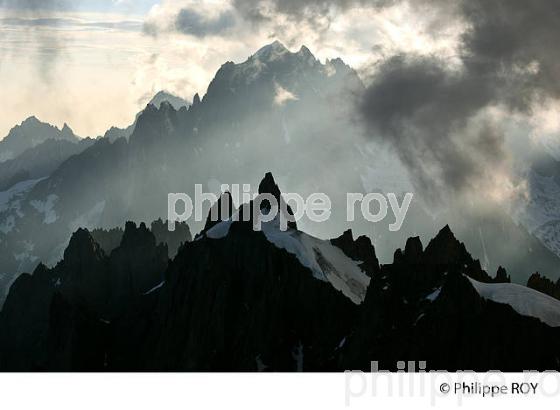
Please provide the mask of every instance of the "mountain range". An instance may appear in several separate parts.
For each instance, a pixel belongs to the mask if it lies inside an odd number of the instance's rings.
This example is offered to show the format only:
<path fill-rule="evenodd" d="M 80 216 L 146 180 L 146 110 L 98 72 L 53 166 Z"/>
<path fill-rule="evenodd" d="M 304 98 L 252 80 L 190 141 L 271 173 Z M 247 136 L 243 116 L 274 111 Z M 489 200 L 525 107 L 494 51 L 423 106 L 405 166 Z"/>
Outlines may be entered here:
<path fill-rule="evenodd" d="M 494 278 L 487 274 L 446 225 L 424 248 L 418 237 L 409 238 L 404 249 L 396 250 L 392 263 L 379 265 L 372 242 L 366 237 L 355 238 L 350 230 L 334 240 L 322 240 L 292 227 L 285 231 L 279 230 L 278 219 L 263 223 L 263 231 L 254 231 L 252 220 L 233 222 L 230 213 L 190 242 L 181 245 L 176 256 L 169 260 L 167 249 L 146 226 L 127 223 L 119 245 L 107 253 L 87 230 L 79 229 L 72 237 L 61 262 L 51 269 L 39 264 L 33 275 L 21 274 L 12 287 L 0 316 L 0 370 L 25 371 L 338 371 L 352 369 L 369 370 L 373 360 L 383 369 L 396 370 L 398 360 L 426 361 L 426 370 L 559 370 L 560 301 L 535 290 L 511 283 L 505 269 L 500 269 Z M 264 179 L 258 194 L 281 194 L 270 173 Z M 230 212 L 250 212 L 252 202 Z"/>
<path fill-rule="evenodd" d="M 65 123 L 62 129 L 40 121 L 36 117 L 32 116 L 23 121 L 21 124 L 14 127 L 10 130 L 9 134 L 0 141 L 0 162 L 15 158 L 28 149 L 32 148 L 50 139 L 67 141 L 72 142 L 78 142 L 79 138 L 75 135 L 68 125 Z"/>

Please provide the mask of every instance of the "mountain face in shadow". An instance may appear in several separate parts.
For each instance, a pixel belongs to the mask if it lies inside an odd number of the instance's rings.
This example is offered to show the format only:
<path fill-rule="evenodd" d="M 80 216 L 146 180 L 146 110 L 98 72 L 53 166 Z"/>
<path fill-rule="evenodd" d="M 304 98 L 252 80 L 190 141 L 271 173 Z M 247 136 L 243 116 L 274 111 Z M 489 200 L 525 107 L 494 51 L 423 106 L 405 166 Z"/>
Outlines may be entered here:
<path fill-rule="evenodd" d="M 188 108 L 190 105 L 187 101 L 182 98 L 162 90 L 155 94 L 154 96 L 147 105 L 152 105 L 158 109 L 161 108 L 161 103 L 169 103 L 176 111 L 184 107 Z M 136 115 L 133 123 L 125 128 L 119 128 L 114 126 L 107 130 L 103 136 L 105 138 L 112 142 L 120 138 L 123 138 L 128 140 L 134 131 L 138 118 L 142 113 L 142 111 Z"/>
<path fill-rule="evenodd" d="M 6 191 L 18 183 L 31 180 L 47 177 L 55 170 L 66 160 L 72 156 L 81 152 L 93 144 L 94 140 L 88 138 L 75 141 L 70 141 L 63 139 L 49 139 L 33 147 L 27 149 L 15 158 L 0 163 L 0 192 Z"/>
<path fill-rule="evenodd" d="M 28 149 L 32 148 L 50 139 L 67 141 L 72 142 L 78 142 L 79 140 L 67 124 L 61 129 L 46 123 L 40 121 L 33 116 L 28 118 L 20 124 L 11 129 L 8 135 L 0 141 L 0 162 L 15 158 Z"/>
<path fill-rule="evenodd" d="M 393 263 L 380 265 L 371 241 L 348 232 L 331 241 L 318 239 L 293 227 L 281 232 L 277 221 L 264 222 L 261 231 L 254 231 L 252 220 L 235 222 L 227 214 L 192 241 L 180 247 L 176 257 L 168 262 L 167 251 L 144 225 L 127 224 L 119 246 L 107 255 L 86 229 L 75 232 L 61 262 L 51 270 L 40 265 L 32 275 L 21 275 L 12 287 L 0 317 L 0 370 L 118 371 L 339 371 L 351 369 L 370 370 L 371 361 L 378 361 L 381 369 L 394 370 L 400 360 L 427 361 L 427 370 L 487 370 L 558 369 L 558 343 L 560 339 L 560 302 L 532 289 L 510 283 L 503 268 L 491 278 L 446 225 L 425 247 L 416 236 L 409 239 L 404 249 L 395 251 Z M 250 212 L 253 203 L 245 203 L 232 212 Z"/>
<path fill-rule="evenodd" d="M 31 275 L 23 273 L 12 285 L 10 294 L 0 315 L 3 329 L 0 344 L 2 367 L 13 368 L 44 369 L 48 368 L 59 369 L 69 366 L 80 368 L 92 368 L 94 360 L 99 360 L 92 349 L 103 338 L 108 336 L 104 325 L 125 315 L 129 308 L 138 303 L 144 293 L 161 283 L 169 261 L 167 239 L 173 247 L 191 240 L 187 225 L 180 225 L 176 231 L 163 237 L 159 234 L 161 221 L 156 221 L 151 225 L 155 233 L 142 224 L 127 223 L 124 230 L 98 231 L 93 235 L 86 230 L 80 229 L 73 234 L 62 260 L 51 270 L 41 263 Z M 110 251 L 105 251 L 93 236 L 100 238 L 100 242 L 106 244 L 119 236 L 119 245 Z M 91 350 L 85 354 L 81 349 Z"/>
<path fill-rule="evenodd" d="M 169 258 L 174 258 L 182 244 L 192 241 L 192 236 L 189 228 L 186 223 L 175 223 L 175 231 L 169 231 L 167 223 L 160 219 L 152 222 L 150 226 L 150 231 L 154 236 L 157 244 L 166 244 Z M 119 228 L 114 228 L 107 230 L 97 228 L 91 232 L 92 239 L 100 245 L 104 252 L 108 255 L 122 244 L 123 237 L 129 224 L 127 223 L 125 229 Z"/>
<path fill-rule="evenodd" d="M 150 221 L 167 217 L 167 194 L 180 191 L 194 197 L 194 184 L 201 184 L 204 191 L 219 194 L 220 183 L 259 185 L 258 175 L 270 170 L 274 172 L 279 187 L 287 187 L 305 197 L 315 192 L 327 193 L 332 202 L 332 216 L 326 223 L 317 223 L 304 219 L 298 222 L 298 228 L 319 237 L 331 239 L 350 228 L 358 236 L 367 235 L 375 245 L 379 260 L 390 261 L 394 250 L 410 236 L 420 236 L 425 240 L 434 236 L 439 226 L 450 224 L 456 234 L 483 263 L 483 267 L 494 272 L 502 264 L 515 282 L 525 283 L 530 273 L 537 270 L 555 279 L 559 274 L 560 259 L 523 228 L 515 224 L 503 209 L 471 218 L 461 209 L 435 220 L 420 201 L 414 200 L 400 232 L 390 232 L 387 226 L 392 220 L 374 225 L 362 219 L 346 223 L 346 193 L 393 192 L 400 194 L 411 189 L 408 177 L 393 154 L 363 137 L 363 131 L 349 113 L 356 98 L 363 86 L 356 72 L 339 59 L 319 62 L 305 46 L 293 53 L 276 41 L 261 49 L 242 63 L 227 62 L 220 67 L 203 98 L 195 94 L 191 105 L 176 109 L 166 100 L 158 106 L 149 103 L 125 134 L 115 130 L 86 149 L 64 161 L 45 179 L 27 179 L 10 194 L 0 208 L 0 302 L 18 273 L 34 270 L 40 260 L 52 267 L 60 260 L 72 234 L 80 227 L 90 230 L 123 226 L 127 220 Z M 189 222 L 194 233 L 204 229 L 205 220 Z M 495 235 L 486 230 L 489 226 L 497 228 Z M 507 235 L 510 241 L 501 241 L 502 234 Z M 211 205 L 205 204 L 204 215 Z"/>

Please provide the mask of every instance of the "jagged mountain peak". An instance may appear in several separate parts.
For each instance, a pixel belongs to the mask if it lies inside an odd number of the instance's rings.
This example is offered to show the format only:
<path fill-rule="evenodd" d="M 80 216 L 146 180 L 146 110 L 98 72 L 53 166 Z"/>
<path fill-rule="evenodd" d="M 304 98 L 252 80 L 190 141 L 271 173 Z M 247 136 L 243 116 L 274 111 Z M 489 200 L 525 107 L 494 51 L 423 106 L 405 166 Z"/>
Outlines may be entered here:
<path fill-rule="evenodd" d="M 313 56 L 313 55 L 308 47 L 304 45 L 303 44 L 300 48 L 300 51 L 299 49 L 298 54 L 302 55 L 306 55 L 309 56 L 309 55 Z"/>
<path fill-rule="evenodd" d="M 149 230 L 144 222 L 141 223 L 137 226 L 134 222 L 128 221 L 125 225 L 125 229 L 122 237 L 120 246 L 124 248 L 137 246 L 140 244 L 146 244 L 151 246 L 155 246 L 156 239 L 153 233 Z"/>
<path fill-rule="evenodd" d="M 19 124 L 13 127 L 5 138 L 0 141 L 0 162 L 16 158 L 18 156 L 28 149 L 36 146 L 50 139 L 57 140 L 65 140 L 73 142 L 80 141 L 67 124 L 61 129 L 48 123 L 40 121 L 36 116 L 30 116 Z"/>
<path fill-rule="evenodd" d="M 273 61 L 282 58 L 286 56 L 292 56 L 304 58 L 313 58 L 315 61 L 315 57 L 308 47 L 303 44 L 298 51 L 294 52 L 290 51 L 284 44 L 277 40 L 272 43 L 264 46 L 257 51 L 249 60 L 257 58 L 263 62 L 269 61 Z"/>
<path fill-rule="evenodd" d="M 68 246 L 64 252 L 64 261 L 70 266 L 85 266 L 89 264 L 93 261 L 98 261 L 104 258 L 104 253 L 100 246 L 96 243 L 88 229 L 80 228 L 72 235 Z"/>
<path fill-rule="evenodd" d="M 194 97 L 193 98 L 193 102 L 192 106 L 197 106 L 201 101 L 200 97 L 198 93 L 195 93 Z"/>
<path fill-rule="evenodd" d="M 412 237 L 407 239 L 405 247 L 404 255 L 409 261 L 414 262 L 418 262 L 421 258 L 423 254 L 423 246 L 419 237 Z"/>
<path fill-rule="evenodd" d="M 182 98 L 167 91 L 162 90 L 157 93 L 153 97 L 148 104 L 151 104 L 158 108 L 165 102 L 169 103 L 175 110 L 179 110 L 182 107 L 187 107 L 190 105 L 187 101 Z"/>
<path fill-rule="evenodd" d="M 26 119 L 22 121 L 23 122 L 19 125 L 23 125 L 43 123 L 35 116 L 33 115 L 26 118 Z"/>
<path fill-rule="evenodd" d="M 271 194 L 276 200 L 278 206 L 280 206 L 280 212 L 285 212 L 284 208 L 290 216 L 294 215 L 293 211 L 290 206 L 286 204 L 282 196 L 279 188 L 275 181 L 273 176 L 271 172 L 267 172 L 264 177 L 261 181 L 259 185 L 258 192 L 260 194 Z M 261 204 L 261 209 L 266 209 L 270 210 L 271 206 L 266 199 Z M 289 221 L 288 226 L 294 229 L 297 229 L 297 221 Z"/>
<path fill-rule="evenodd" d="M 258 192 L 260 194 L 270 194 L 274 196 L 278 201 L 280 200 L 281 192 L 278 186 L 275 181 L 273 176 L 271 172 L 267 172 L 261 181 L 259 185 Z"/>
<path fill-rule="evenodd" d="M 450 225 L 445 225 L 438 233 L 429 243 L 426 248 L 426 253 L 439 253 L 444 249 L 457 249 L 461 248 L 466 250 L 463 244 L 459 241 L 457 239 L 449 226 Z"/>
<path fill-rule="evenodd" d="M 279 56 L 290 52 L 284 45 L 284 44 L 277 40 L 271 43 L 260 48 L 254 55 L 255 57 L 264 58 L 269 58 L 275 56 Z"/>
<path fill-rule="evenodd" d="M 337 238 L 331 239 L 330 242 L 337 247 L 342 250 L 345 254 L 353 259 L 362 261 L 360 266 L 365 273 L 370 277 L 372 277 L 378 273 L 380 269 L 379 262 L 377 258 L 375 249 L 369 237 L 361 235 L 355 240 L 352 230 L 348 228 L 342 235 Z"/>
<path fill-rule="evenodd" d="M 222 221 L 229 219 L 237 211 L 231 192 L 227 191 L 222 193 L 220 197 L 217 202 L 213 204 L 208 214 L 204 229 L 204 232 L 210 229 L 217 224 Z M 225 210 L 225 213 L 221 212 Z"/>

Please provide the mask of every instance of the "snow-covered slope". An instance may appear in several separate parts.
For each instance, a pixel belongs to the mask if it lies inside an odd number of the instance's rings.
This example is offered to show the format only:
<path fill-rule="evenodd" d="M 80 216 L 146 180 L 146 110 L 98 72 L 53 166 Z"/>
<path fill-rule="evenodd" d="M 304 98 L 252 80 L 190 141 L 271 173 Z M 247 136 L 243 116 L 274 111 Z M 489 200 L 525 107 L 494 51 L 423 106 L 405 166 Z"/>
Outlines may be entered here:
<path fill-rule="evenodd" d="M 19 202 L 15 201 L 35 186 L 38 182 L 42 180 L 42 179 L 29 180 L 18 183 L 6 191 L 0 193 L 0 213 L 10 209 L 19 207 Z"/>
<path fill-rule="evenodd" d="M 527 200 L 522 202 L 514 211 L 514 219 L 540 240 L 546 247 L 560 257 L 560 183 L 558 179 L 559 175 L 552 173 L 547 175 L 532 170 L 528 175 L 527 179 L 528 185 L 528 196 Z"/>
<path fill-rule="evenodd" d="M 527 287 L 516 284 L 506 283 L 492 284 L 482 283 L 470 278 L 468 278 L 481 297 L 499 303 L 508 304 L 517 312 L 522 315 L 534 317 L 539 319 L 550 326 L 556 327 L 560 325 L 560 301 L 540 292 Z"/>
<path fill-rule="evenodd" d="M 269 242 L 279 248 L 284 249 L 291 254 L 295 255 L 301 264 L 311 270 L 314 277 L 320 280 L 330 282 L 334 288 L 340 291 L 354 303 L 359 304 L 363 302 L 370 279 L 359 267 L 360 261 L 355 261 L 344 254 L 342 250 L 333 245 L 327 240 L 322 240 L 295 229 L 289 229 L 285 231 L 280 231 L 278 218 L 272 221 L 262 223 L 262 231 Z M 227 236 L 232 223 L 231 219 L 219 223 L 205 233 L 208 238 L 217 239 Z"/>

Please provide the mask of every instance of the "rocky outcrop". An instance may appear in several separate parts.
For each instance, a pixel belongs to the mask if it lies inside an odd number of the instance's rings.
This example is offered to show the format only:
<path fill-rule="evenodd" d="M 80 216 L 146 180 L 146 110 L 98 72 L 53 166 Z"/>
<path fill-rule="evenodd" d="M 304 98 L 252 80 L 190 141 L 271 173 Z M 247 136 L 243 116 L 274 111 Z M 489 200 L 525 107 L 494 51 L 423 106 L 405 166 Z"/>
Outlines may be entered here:
<path fill-rule="evenodd" d="M 449 227 L 445 227 L 428 245 L 423 253 L 419 238 L 410 238 L 404 251 L 396 251 L 394 264 L 382 265 L 379 280 L 373 281 L 369 288 L 361 310 L 361 318 L 340 353 L 340 368 L 370 371 L 372 361 L 378 361 L 379 369 L 397 371 L 397 361 L 425 361 L 427 369 L 452 371 L 468 369 L 482 371 L 497 369 L 504 371 L 556 368 L 558 353 L 556 346 L 560 332 L 558 328 L 552 328 L 535 318 L 519 315 L 510 305 L 486 300 L 478 294 L 468 278 L 495 283 L 506 278 L 505 270 L 500 270 L 496 278 L 490 278 L 488 274 L 480 269 L 480 263 L 472 258 L 461 243 L 456 240 Z M 540 349 L 534 349 L 537 342 Z"/>
<path fill-rule="evenodd" d="M 226 190 L 220 197 L 217 202 L 213 204 L 208 214 L 205 225 L 203 231 L 207 231 L 220 222 L 229 219 L 236 212 L 236 208 L 232 197 L 230 192 Z"/>
<path fill-rule="evenodd" d="M 259 195 L 263 195 L 267 194 L 271 195 L 275 198 L 278 209 L 278 214 L 282 213 L 288 222 L 288 227 L 295 229 L 297 229 L 297 222 L 293 219 L 294 214 L 293 211 L 282 196 L 279 188 L 270 172 L 267 172 L 259 184 L 258 191 Z M 271 203 L 265 198 L 261 203 L 261 210 L 266 210 L 267 212 L 271 210 Z"/>
<path fill-rule="evenodd" d="M 40 264 L 32 275 L 22 274 L 13 285 L 0 316 L 0 369 L 11 370 L 100 370 L 105 368 L 105 357 L 110 341 L 110 323 L 131 314 L 138 307 L 139 301 L 145 293 L 162 282 L 168 264 L 167 247 L 163 244 L 156 245 L 156 239 L 143 223 L 138 227 L 129 221 L 126 225 L 120 245 L 108 256 L 95 241 L 87 230 L 81 229 L 74 233 L 64 254 L 64 259 L 51 270 Z"/>
<path fill-rule="evenodd" d="M 326 370 L 336 368 L 333 361 L 336 348 L 344 336 L 349 332 L 358 307 L 337 291 L 327 282 L 317 280 L 294 256 L 270 243 L 261 232 L 255 232 L 250 223 L 233 222 L 228 235 L 222 239 L 202 238 L 185 246 L 171 265 L 154 314 L 153 325 L 147 336 L 149 341 L 144 363 L 140 368 L 153 370 L 236 371 L 269 370 L 273 371 Z"/>
<path fill-rule="evenodd" d="M 555 283 L 546 277 L 541 275 L 537 272 L 530 276 L 527 283 L 527 287 L 531 288 L 560 300 L 560 279 Z"/>
<path fill-rule="evenodd" d="M 331 239 L 331 243 L 341 249 L 346 255 L 355 260 L 361 261 L 360 267 L 371 277 L 377 276 L 380 271 L 379 261 L 376 256 L 375 250 L 368 236 L 360 236 L 355 241 L 351 230 L 347 230 L 342 235 L 337 238 Z"/>
<path fill-rule="evenodd" d="M 192 240 L 190 229 L 186 222 L 175 222 L 175 231 L 170 231 L 166 222 L 161 219 L 152 222 L 150 226 L 150 230 L 154 236 L 157 244 L 166 244 L 169 257 L 172 258 L 176 255 L 178 250 L 181 245 Z M 94 239 L 108 255 L 121 244 L 124 231 L 121 227 L 107 230 L 99 228 L 91 231 L 91 235 Z"/>
<path fill-rule="evenodd" d="M 33 116 L 23 121 L 22 123 L 12 128 L 7 136 L 0 141 L 0 162 L 15 158 L 25 151 L 38 145 L 48 140 L 63 140 L 77 143 L 79 140 L 67 124 L 60 129 L 47 123 L 42 122 Z"/>

